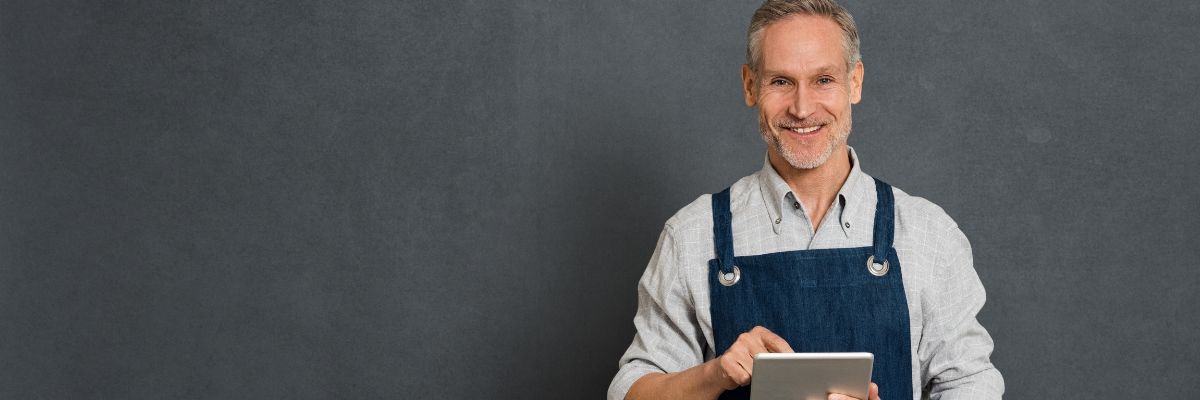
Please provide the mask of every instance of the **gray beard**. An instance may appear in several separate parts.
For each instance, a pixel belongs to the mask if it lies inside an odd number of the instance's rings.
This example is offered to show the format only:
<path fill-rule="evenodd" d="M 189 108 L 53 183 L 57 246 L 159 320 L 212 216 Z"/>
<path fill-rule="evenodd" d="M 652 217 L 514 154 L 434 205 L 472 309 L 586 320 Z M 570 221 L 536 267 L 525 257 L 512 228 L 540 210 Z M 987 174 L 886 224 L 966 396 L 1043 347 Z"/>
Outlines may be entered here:
<path fill-rule="evenodd" d="M 802 154 L 791 148 L 771 131 L 764 118 L 760 116 L 760 132 L 769 149 L 777 153 L 793 167 L 799 169 L 813 169 L 826 163 L 832 155 L 834 150 L 847 141 L 852 125 L 852 119 L 848 109 L 845 118 L 845 129 L 839 132 L 834 132 L 828 146 L 816 157 L 804 159 Z M 775 122 L 776 127 L 791 125 L 799 125 L 798 121 Z"/>

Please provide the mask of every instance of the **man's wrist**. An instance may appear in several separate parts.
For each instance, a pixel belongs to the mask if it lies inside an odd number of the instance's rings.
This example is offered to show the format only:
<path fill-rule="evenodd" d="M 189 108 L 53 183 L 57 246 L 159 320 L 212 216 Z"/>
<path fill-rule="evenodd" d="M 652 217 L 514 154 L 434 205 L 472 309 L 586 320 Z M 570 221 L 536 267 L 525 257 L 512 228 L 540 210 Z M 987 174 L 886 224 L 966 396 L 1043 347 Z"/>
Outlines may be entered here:
<path fill-rule="evenodd" d="M 702 370 L 701 379 L 703 379 L 704 392 L 716 392 L 718 395 L 726 390 L 727 382 L 730 379 L 722 373 L 720 366 L 719 357 L 707 361 L 701 365 Z"/>
<path fill-rule="evenodd" d="M 630 388 L 625 399 L 717 399 L 725 390 L 726 379 L 721 372 L 718 362 L 714 359 L 680 372 L 666 374 L 662 373 L 649 373 L 638 379 Z"/>

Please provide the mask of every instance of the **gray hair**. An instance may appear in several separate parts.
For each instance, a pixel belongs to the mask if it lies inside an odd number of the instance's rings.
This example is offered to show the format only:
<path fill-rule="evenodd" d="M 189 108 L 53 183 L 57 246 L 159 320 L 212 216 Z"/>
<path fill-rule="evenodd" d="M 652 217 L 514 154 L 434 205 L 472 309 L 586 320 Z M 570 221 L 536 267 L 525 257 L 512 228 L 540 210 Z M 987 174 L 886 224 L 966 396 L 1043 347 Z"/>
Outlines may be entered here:
<path fill-rule="evenodd" d="M 843 42 L 848 74 L 861 59 L 860 44 L 855 23 L 849 12 L 832 0 L 766 0 L 756 11 L 752 18 L 748 35 L 747 58 L 747 63 L 752 71 L 757 72 L 759 63 L 761 62 L 762 42 L 765 28 L 771 24 L 793 15 L 802 15 L 821 16 L 830 18 L 843 30 Z"/>

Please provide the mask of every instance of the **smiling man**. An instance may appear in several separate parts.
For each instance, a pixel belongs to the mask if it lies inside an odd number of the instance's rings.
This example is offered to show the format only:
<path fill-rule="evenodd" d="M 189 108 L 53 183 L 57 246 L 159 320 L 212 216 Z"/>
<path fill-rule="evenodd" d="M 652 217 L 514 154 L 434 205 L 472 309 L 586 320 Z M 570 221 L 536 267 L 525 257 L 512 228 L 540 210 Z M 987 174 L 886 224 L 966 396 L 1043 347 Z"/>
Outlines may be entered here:
<path fill-rule="evenodd" d="M 970 243 L 953 220 L 936 205 L 892 187 L 865 174 L 855 152 L 845 144 L 852 128 L 851 106 L 860 101 L 864 74 L 856 28 L 850 14 L 830 0 L 768 0 L 754 13 L 749 32 L 747 62 L 741 69 L 746 105 L 757 108 L 761 134 L 768 146 L 764 168 L 720 193 L 702 196 L 668 220 L 639 286 L 639 309 L 634 320 L 637 332 L 609 389 L 609 399 L 643 399 L 750 398 L 754 354 L 766 352 L 872 352 L 875 356 L 870 399 L 999 399 L 1005 389 L 1002 377 L 990 362 L 992 339 L 975 318 L 986 297 L 973 267 Z M 829 399 L 847 398 L 834 392 Z"/>

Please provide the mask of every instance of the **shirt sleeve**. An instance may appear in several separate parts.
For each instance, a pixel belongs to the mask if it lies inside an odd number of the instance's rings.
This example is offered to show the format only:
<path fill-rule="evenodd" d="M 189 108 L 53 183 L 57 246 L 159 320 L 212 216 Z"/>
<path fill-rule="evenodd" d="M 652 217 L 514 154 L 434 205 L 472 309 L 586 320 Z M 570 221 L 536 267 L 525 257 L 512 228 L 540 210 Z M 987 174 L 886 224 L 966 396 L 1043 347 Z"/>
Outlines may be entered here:
<path fill-rule="evenodd" d="M 1004 380 L 989 360 L 994 346 L 992 339 L 975 317 L 986 301 L 985 291 L 974 268 L 970 244 L 966 237 L 957 226 L 952 226 L 945 234 L 934 268 L 940 272 L 931 288 L 929 306 L 924 312 L 925 325 L 918 351 L 921 361 L 922 387 L 930 399 L 1000 399 L 1004 391 Z"/>
<path fill-rule="evenodd" d="M 609 387 L 608 400 L 623 400 L 630 388 L 638 379 L 651 372 L 667 373 L 678 372 L 700 364 L 704 361 L 704 338 L 696 318 L 695 308 L 680 272 L 682 268 L 680 254 L 671 226 L 667 225 L 661 234 L 655 251 L 639 283 L 638 308 L 634 321 L 636 332 L 632 343 L 619 362 L 619 370 Z"/>

